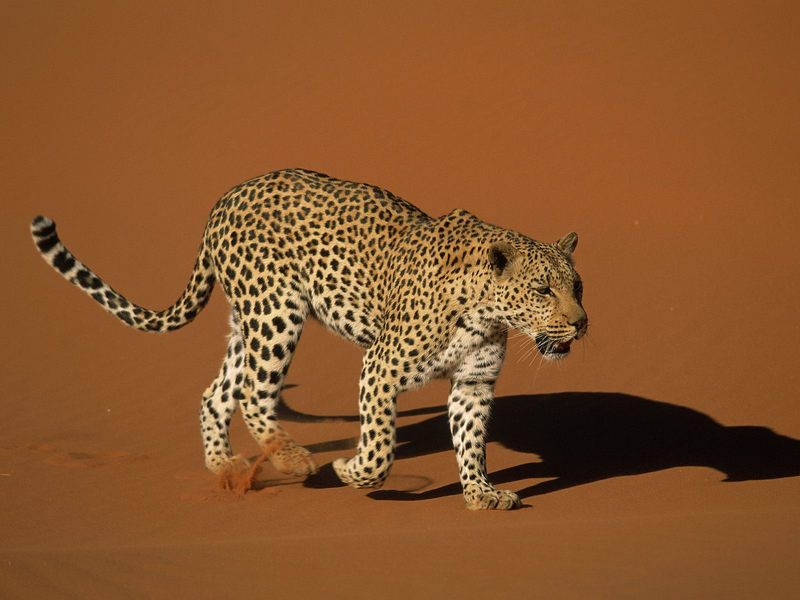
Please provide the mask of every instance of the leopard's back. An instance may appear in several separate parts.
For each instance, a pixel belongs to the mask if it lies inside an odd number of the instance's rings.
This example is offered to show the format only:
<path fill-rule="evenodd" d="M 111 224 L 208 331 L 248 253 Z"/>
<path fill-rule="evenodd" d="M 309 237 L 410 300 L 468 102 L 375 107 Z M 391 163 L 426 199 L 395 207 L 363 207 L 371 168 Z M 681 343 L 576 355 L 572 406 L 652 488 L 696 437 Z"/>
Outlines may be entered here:
<path fill-rule="evenodd" d="M 382 325 L 392 251 L 399 237 L 409 228 L 431 220 L 427 215 L 406 201 L 379 187 L 336 179 L 320 173 L 301 169 L 290 169 L 273 172 L 240 184 L 225 194 L 212 211 L 205 239 L 224 289 L 235 305 L 240 297 L 259 297 L 278 286 L 286 286 L 297 291 L 308 304 L 311 313 L 336 332 L 365 348 L 374 341 Z M 236 309 L 245 312 L 244 302 Z"/>

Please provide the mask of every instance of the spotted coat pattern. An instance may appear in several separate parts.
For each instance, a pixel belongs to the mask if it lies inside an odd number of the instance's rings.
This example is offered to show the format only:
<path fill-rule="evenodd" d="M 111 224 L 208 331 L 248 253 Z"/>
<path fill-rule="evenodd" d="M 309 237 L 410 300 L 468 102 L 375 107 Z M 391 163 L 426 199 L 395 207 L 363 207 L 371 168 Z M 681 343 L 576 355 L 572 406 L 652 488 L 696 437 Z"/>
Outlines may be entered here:
<path fill-rule="evenodd" d="M 452 386 L 448 401 L 449 423 L 468 509 L 510 509 L 520 504 L 514 492 L 494 489 L 486 476 L 485 443 L 494 388 L 505 354 L 508 327 L 514 327 L 532 338 L 545 358 L 558 359 L 568 355 L 571 342 L 586 333 L 587 319 L 581 304 L 582 286 L 571 259 L 578 237 L 572 232 L 554 244 L 539 243 L 518 233 L 485 223 L 462 209 L 433 219 L 406 201 L 378 187 L 335 179 L 306 169 L 277 171 L 242 183 L 224 195 L 211 212 L 189 283 L 175 304 L 159 312 L 132 304 L 72 255 L 61 242 L 51 219 L 39 216 L 30 225 L 35 244 L 48 263 L 117 318 L 141 331 L 168 332 L 188 324 L 206 304 L 215 282 L 219 282 L 232 306 L 231 333 L 220 373 L 202 395 L 201 424 L 207 468 L 218 474 L 241 467 L 242 459 L 233 454 L 227 437 L 231 418 L 238 406 L 250 431 L 279 471 L 301 476 L 314 473 L 317 468 L 309 452 L 294 442 L 276 419 L 276 405 L 306 318 L 311 316 L 364 350 L 359 386 L 360 432 L 356 456 L 334 460 L 333 468 L 342 481 L 355 487 L 377 487 L 386 479 L 394 458 L 396 395 L 435 378 L 450 378 Z"/>

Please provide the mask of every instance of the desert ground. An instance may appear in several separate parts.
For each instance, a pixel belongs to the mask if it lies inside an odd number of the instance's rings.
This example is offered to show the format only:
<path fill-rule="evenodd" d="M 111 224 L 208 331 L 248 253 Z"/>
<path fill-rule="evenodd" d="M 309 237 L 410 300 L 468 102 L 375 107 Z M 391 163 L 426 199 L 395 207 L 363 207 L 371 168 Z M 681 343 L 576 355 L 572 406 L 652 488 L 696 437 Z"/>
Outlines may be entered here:
<path fill-rule="evenodd" d="M 2 23 L 3 242 L 2 427 L 0 442 L 0 598 L 406 598 L 796 598 L 800 592 L 800 431 L 797 300 L 800 294 L 800 77 L 800 9 L 791 2 L 232 2 L 4 2 Z M 51 216 L 68 248 L 132 301 L 151 308 L 167 307 L 184 288 L 209 210 L 223 192 L 247 178 L 284 167 L 303 167 L 388 188 L 435 217 L 457 208 L 546 242 L 577 230 L 576 265 L 584 281 L 590 332 L 565 362 L 543 363 L 518 337 L 512 341 L 498 386 L 487 461 L 493 482 L 522 495 L 524 507 L 511 512 L 465 511 L 446 421 L 447 381 L 399 397 L 398 461 L 382 490 L 357 490 L 335 485 L 329 462 L 355 451 L 360 351 L 312 322 L 305 330 L 282 397 L 285 427 L 324 465 L 319 476 L 303 481 L 263 468 L 253 490 L 241 497 L 221 490 L 203 465 L 197 408 L 225 353 L 228 306 L 220 289 L 192 325 L 166 336 L 146 335 L 125 327 L 56 275 L 36 254 L 27 229 L 34 214 Z M 259 453 L 237 416 L 232 433 L 235 450 L 249 457 Z"/>

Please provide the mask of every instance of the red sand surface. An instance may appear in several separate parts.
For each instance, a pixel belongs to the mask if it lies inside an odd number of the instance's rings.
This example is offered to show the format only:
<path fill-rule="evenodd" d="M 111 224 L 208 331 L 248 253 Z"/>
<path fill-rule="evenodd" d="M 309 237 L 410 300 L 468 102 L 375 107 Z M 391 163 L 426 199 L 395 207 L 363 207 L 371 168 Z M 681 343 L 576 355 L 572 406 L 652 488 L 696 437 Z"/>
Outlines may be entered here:
<path fill-rule="evenodd" d="M 2 431 L 0 441 L 0 598 L 73 597 L 335 597 L 796 598 L 800 592 L 800 411 L 798 405 L 797 299 L 800 295 L 798 226 L 800 181 L 800 10 L 791 2 L 232 3 L 86 2 L 5 2 L 2 21 L 3 243 Z M 399 458 L 383 491 L 305 485 L 263 466 L 253 491 L 239 497 L 221 490 L 203 467 L 197 415 L 200 396 L 215 374 L 225 347 L 226 305 L 219 289 L 195 324 L 169 336 L 147 336 L 120 325 L 53 273 L 35 253 L 26 229 L 37 212 L 53 216 L 68 247 L 135 302 L 156 308 L 171 304 L 186 281 L 209 209 L 223 191 L 246 178 L 289 165 L 385 186 L 436 216 L 458 206 L 539 239 L 554 240 L 574 228 L 592 332 L 565 363 L 541 365 L 514 342 L 498 387 L 488 465 L 495 481 L 520 493 L 527 507 L 519 511 L 474 513 L 464 510 L 443 410 L 448 385 L 442 381 L 399 399 Z M 353 451 L 359 350 L 310 324 L 288 378 L 286 428 L 324 464 Z M 237 420 L 232 437 L 237 451 L 253 457 L 258 450 Z"/>

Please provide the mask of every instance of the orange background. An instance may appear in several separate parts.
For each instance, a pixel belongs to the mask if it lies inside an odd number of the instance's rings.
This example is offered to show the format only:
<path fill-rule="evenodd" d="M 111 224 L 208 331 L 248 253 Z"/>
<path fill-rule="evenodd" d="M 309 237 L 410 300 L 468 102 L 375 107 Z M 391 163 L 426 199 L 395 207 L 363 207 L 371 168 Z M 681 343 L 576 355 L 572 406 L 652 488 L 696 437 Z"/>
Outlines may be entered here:
<path fill-rule="evenodd" d="M 792 597 L 798 592 L 800 433 L 795 315 L 800 284 L 797 242 L 800 139 L 800 12 L 792 2 L 442 2 L 408 3 L 365 2 L 81 2 L 5 2 L 2 21 L 3 241 L 3 431 L 0 444 L 0 596 L 31 597 L 55 593 L 100 596 L 245 593 L 466 594 L 514 593 L 546 597 L 635 596 Z M 216 373 L 224 348 L 226 305 L 220 290 L 193 326 L 164 337 L 141 335 L 115 322 L 49 270 L 35 252 L 26 229 L 35 213 L 53 217 L 69 249 L 135 302 L 157 309 L 173 302 L 189 274 L 208 210 L 227 188 L 264 172 L 295 165 L 384 186 L 435 216 L 460 206 L 491 222 L 549 241 L 575 229 L 591 332 L 566 363 L 544 365 L 513 343 L 498 389 L 498 421 L 488 467 L 533 508 L 506 514 L 468 514 L 450 487 L 458 478 L 440 410 L 448 388 L 443 381 L 399 399 L 409 446 L 378 495 L 342 488 L 310 489 L 265 469 L 262 488 L 238 500 L 219 493 L 204 470 L 197 422 L 198 398 Z M 355 415 L 359 351 L 310 323 L 290 373 L 286 401 L 296 411 L 313 415 Z M 319 451 L 320 463 L 348 453 L 356 423 L 309 418 L 286 425 L 299 441 Z M 245 454 L 257 451 L 237 421 L 233 444 Z M 581 392 L 560 404 L 537 393 Z M 579 481 L 583 462 L 592 481 Z"/>

